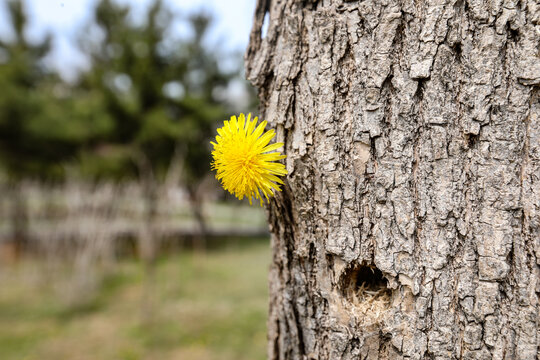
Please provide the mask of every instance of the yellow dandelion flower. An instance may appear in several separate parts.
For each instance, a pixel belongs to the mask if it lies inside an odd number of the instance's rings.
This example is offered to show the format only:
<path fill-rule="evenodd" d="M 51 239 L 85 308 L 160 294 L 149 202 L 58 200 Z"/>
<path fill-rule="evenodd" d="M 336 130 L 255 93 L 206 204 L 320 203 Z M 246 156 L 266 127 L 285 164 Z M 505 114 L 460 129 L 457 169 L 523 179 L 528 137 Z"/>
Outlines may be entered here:
<path fill-rule="evenodd" d="M 251 205 L 253 198 L 259 199 L 262 207 L 263 199 L 262 194 L 268 200 L 274 190 L 281 191 L 279 185 L 284 183 L 279 177 L 287 174 L 285 166 L 277 161 L 287 157 L 277 152 L 271 152 L 281 147 L 283 143 L 268 144 L 275 135 L 275 130 L 269 130 L 263 134 L 267 122 L 263 121 L 257 126 L 258 117 L 250 121 L 251 113 L 246 117 L 241 113 L 238 118 L 233 115 L 229 121 L 225 121 L 223 127 L 217 129 L 216 143 L 211 142 L 214 148 L 212 152 L 213 160 L 212 169 L 217 171 L 216 178 L 220 180 L 224 189 L 235 195 L 240 201 L 244 196 L 248 197 Z"/>

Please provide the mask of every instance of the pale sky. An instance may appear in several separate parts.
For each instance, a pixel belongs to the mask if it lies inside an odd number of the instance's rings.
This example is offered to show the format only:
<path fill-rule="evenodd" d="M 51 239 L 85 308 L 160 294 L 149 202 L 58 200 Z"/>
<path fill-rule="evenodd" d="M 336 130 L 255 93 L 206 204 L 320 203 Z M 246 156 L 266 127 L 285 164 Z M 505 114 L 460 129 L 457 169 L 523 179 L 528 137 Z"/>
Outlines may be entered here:
<path fill-rule="evenodd" d="M 92 7 L 96 5 L 97 0 L 24 0 L 30 21 L 29 35 L 31 39 L 43 38 L 47 32 L 52 33 L 55 37 L 52 53 L 48 60 L 48 65 L 60 70 L 64 77 L 71 78 L 76 74 L 77 70 L 88 66 L 83 54 L 79 53 L 74 46 L 76 39 L 77 30 L 89 22 Z M 215 20 L 214 26 L 207 40 L 209 44 L 219 44 L 224 50 L 244 52 L 247 45 L 256 0 L 164 0 L 165 4 L 178 15 L 184 16 L 202 9 L 214 16 Z M 7 25 L 6 6 L 8 0 L 0 0 L 0 38 L 10 38 Z M 133 18 L 137 19 L 151 1 L 147 0 L 115 0 L 120 3 L 132 5 L 133 9 Z M 175 35 L 182 36 L 187 36 L 186 28 L 181 26 L 175 26 Z"/>

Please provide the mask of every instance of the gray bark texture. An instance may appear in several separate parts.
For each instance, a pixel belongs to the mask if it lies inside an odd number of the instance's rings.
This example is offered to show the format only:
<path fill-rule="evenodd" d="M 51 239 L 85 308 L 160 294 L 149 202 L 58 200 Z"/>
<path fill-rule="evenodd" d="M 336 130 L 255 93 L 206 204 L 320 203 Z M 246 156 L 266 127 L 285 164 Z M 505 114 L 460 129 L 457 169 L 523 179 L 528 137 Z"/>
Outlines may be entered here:
<path fill-rule="evenodd" d="M 258 88 L 263 117 L 277 130 L 277 141 L 284 142 L 288 174 L 284 189 L 271 201 L 268 211 L 274 258 L 270 272 L 269 359 L 539 359 L 540 229 L 540 5 L 537 1 L 487 0 L 362 0 L 258 0 L 246 61 L 247 78 Z M 267 32 L 261 30 L 267 16 Z"/>

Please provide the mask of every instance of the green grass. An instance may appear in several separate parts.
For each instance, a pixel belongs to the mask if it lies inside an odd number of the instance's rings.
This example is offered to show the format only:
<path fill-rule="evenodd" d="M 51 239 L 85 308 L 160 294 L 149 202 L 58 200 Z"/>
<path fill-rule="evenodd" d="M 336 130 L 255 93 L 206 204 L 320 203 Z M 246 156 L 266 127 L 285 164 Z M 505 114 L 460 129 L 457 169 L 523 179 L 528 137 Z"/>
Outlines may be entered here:
<path fill-rule="evenodd" d="M 25 263 L 13 268 L 0 270 L 0 359 L 5 360 L 49 360 L 68 359 L 72 360 L 117 359 L 133 360 L 152 359 L 223 360 L 264 359 L 266 349 L 267 273 L 270 258 L 268 242 L 254 241 L 248 245 L 226 247 L 197 256 L 189 252 L 160 259 L 151 283 L 145 282 L 146 277 L 142 265 L 134 260 L 122 261 L 104 275 L 96 293 L 84 302 L 68 306 L 57 284 L 69 274 L 54 275 L 52 280 L 40 264 Z"/>

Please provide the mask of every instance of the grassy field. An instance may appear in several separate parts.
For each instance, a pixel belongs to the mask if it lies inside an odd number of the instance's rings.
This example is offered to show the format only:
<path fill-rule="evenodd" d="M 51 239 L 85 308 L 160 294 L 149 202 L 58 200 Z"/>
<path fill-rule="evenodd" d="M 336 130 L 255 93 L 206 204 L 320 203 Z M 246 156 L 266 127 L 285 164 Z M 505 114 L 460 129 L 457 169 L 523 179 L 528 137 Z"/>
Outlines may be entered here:
<path fill-rule="evenodd" d="M 265 358 L 266 343 L 267 273 L 270 258 L 268 241 L 254 240 L 247 245 L 237 245 L 207 252 L 205 256 L 195 256 L 190 252 L 165 257 L 158 262 L 152 285 L 146 284 L 142 265 L 134 260 L 121 261 L 102 275 L 96 292 L 83 303 L 76 306 L 66 304 L 60 280 L 43 270 L 43 265 L 34 262 L 22 263 L 16 267 L 0 268 L 0 360 L 96 360 L 179 359 L 194 360 L 219 359 L 252 360 Z"/>

